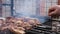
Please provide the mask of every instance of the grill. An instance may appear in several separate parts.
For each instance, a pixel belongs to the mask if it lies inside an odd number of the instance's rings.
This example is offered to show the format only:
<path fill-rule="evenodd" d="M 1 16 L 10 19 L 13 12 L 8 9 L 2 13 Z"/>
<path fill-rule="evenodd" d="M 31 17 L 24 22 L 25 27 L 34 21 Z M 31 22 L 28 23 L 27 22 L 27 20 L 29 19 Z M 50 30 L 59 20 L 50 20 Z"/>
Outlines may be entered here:
<path fill-rule="evenodd" d="M 35 27 L 30 30 L 26 30 L 26 34 L 56 34 L 57 32 L 51 30 L 53 29 L 49 26 L 37 26 L 39 27 Z"/>
<path fill-rule="evenodd" d="M 53 16 L 52 19 L 52 30 L 55 31 L 60 32 L 60 17 L 59 16 L 54 18 Z"/>
<path fill-rule="evenodd" d="M 47 22 L 46 20 L 46 23 L 41 26 L 39 26 L 35 27 L 30 30 L 26 30 L 26 34 L 60 34 L 59 31 L 60 33 L 60 17 L 52 17 L 50 20 L 49 18 Z M 46 24 L 47 23 L 49 24 Z"/>

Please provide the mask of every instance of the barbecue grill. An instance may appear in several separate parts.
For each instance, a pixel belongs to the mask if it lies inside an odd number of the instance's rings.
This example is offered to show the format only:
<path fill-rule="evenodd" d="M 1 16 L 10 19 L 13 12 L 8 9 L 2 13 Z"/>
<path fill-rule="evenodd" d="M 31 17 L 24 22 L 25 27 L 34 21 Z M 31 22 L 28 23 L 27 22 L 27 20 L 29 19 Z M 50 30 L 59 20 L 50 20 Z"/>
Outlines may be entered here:
<path fill-rule="evenodd" d="M 33 28 L 30 30 L 26 30 L 26 34 L 60 34 L 59 31 L 60 33 L 60 17 L 52 17 L 51 19 L 47 19 L 49 20 L 45 22 L 42 26 L 38 26 Z M 48 24 L 47 25 L 47 23 L 48 23 Z M 50 24 L 50 25 L 49 26 L 49 24 Z"/>

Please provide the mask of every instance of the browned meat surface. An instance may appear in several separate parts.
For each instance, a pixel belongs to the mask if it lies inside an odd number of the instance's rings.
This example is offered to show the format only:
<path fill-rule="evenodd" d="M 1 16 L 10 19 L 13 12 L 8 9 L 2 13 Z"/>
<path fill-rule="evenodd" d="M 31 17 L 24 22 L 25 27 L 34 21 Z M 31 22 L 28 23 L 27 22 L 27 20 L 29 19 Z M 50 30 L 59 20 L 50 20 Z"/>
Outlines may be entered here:
<path fill-rule="evenodd" d="M 36 26 L 40 24 L 40 22 L 36 19 L 31 19 L 19 18 L 8 17 L 4 20 L 0 19 L 0 30 L 4 30 L 8 28 L 11 32 L 13 32 L 17 34 L 24 34 L 26 32 L 23 30 L 27 30 L 32 29 L 33 26 Z"/>

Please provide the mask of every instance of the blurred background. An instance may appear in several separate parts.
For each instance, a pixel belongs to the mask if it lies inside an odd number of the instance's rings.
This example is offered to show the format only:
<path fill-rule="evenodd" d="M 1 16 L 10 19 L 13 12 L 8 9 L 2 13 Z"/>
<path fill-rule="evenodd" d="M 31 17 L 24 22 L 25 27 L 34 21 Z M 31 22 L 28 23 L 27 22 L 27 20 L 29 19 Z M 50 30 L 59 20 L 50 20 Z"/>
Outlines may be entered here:
<path fill-rule="evenodd" d="M 41 19 L 42 21 L 44 19 L 44 17 L 39 17 L 42 16 L 48 16 L 48 11 L 49 7 L 56 5 L 59 5 L 60 4 L 60 0 L 0 0 L 0 17 L 7 17 L 11 16 L 16 17 L 22 17 L 20 16 L 25 17 L 36 17 L 36 16 L 43 19 Z"/>

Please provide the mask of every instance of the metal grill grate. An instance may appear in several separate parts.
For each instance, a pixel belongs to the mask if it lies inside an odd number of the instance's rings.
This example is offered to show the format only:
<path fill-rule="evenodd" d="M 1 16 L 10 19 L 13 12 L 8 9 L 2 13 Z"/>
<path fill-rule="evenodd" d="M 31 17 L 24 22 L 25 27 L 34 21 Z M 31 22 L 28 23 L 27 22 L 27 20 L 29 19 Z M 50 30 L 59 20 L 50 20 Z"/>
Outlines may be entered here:
<path fill-rule="evenodd" d="M 59 32 L 60 30 L 60 17 L 54 17 L 56 18 L 52 18 L 52 30 L 55 31 Z"/>

